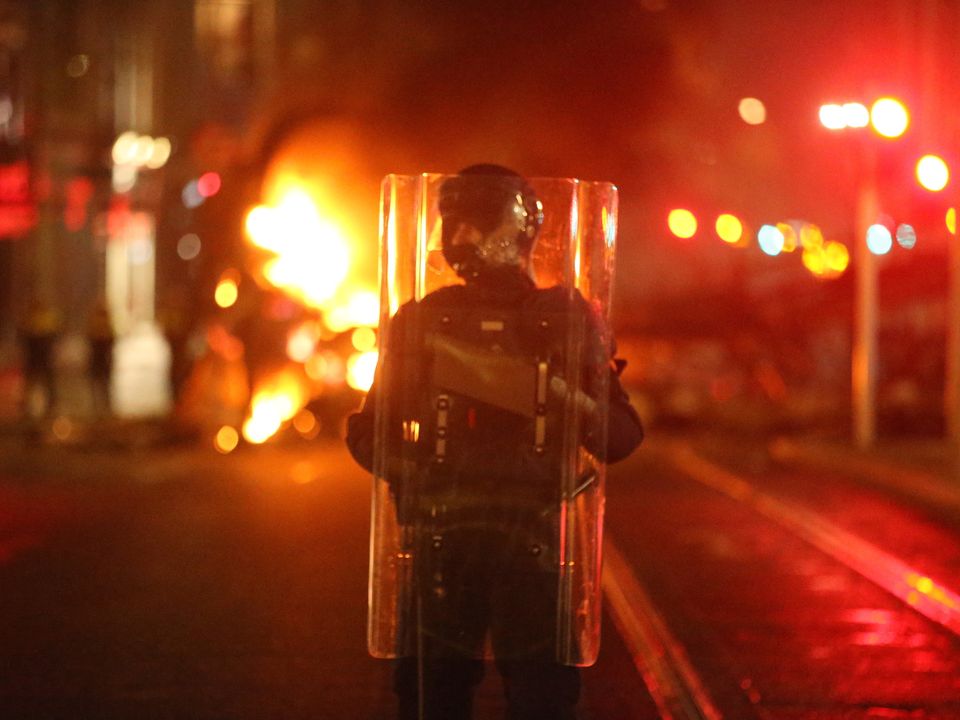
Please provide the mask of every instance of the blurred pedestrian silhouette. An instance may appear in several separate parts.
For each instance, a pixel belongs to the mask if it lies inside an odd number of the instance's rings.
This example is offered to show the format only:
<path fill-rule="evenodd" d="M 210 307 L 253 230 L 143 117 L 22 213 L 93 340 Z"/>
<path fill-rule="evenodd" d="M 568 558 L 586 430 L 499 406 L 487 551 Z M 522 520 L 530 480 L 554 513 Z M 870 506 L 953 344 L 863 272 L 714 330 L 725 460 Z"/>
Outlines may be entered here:
<path fill-rule="evenodd" d="M 186 301 L 181 293 L 170 293 L 158 312 L 157 322 L 169 346 L 171 355 L 170 382 L 175 403 L 179 400 L 185 383 L 193 367 L 194 359 L 190 347 L 194 331 L 193 320 L 189 315 Z"/>
<path fill-rule="evenodd" d="M 20 337 L 22 348 L 22 369 L 24 377 L 23 410 L 24 417 L 35 418 L 50 415 L 57 405 L 57 392 L 54 362 L 54 350 L 62 328 L 62 320 L 58 309 L 36 298 L 30 306 L 20 328 Z"/>
<path fill-rule="evenodd" d="M 95 303 L 89 314 L 87 324 L 87 338 L 89 345 L 88 375 L 91 391 L 93 411 L 96 416 L 105 416 L 111 413 L 110 390 L 112 368 L 114 337 L 109 311 L 105 299 L 99 298 Z"/>

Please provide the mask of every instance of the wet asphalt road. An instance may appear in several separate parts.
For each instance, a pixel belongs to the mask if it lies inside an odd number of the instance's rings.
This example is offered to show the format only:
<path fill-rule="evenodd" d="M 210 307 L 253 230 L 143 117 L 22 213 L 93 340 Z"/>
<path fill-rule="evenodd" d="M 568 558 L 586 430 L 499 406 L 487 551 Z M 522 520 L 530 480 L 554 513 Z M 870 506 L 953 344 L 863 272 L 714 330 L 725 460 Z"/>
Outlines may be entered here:
<path fill-rule="evenodd" d="M 389 663 L 368 658 L 365 642 L 369 482 L 337 443 L 241 449 L 225 457 L 205 448 L 178 446 L 156 450 L 100 452 L 28 447 L 7 440 L 0 478 L 0 718 L 138 718 L 390 718 L 393 706 Z M 640 718 L 657 716 L 629 656 L 609 622 L 600 663 L 586 673 L 582 710 L 585 718 Z M 495 671 L 490 670 L 477 699 L 478 718 L 500 717 L 500 691 Z"/>
<path fill-rule="evenodd" d="M 225 457 L 202 445 L 106 452 L 32 447 L 6 437 L 0 462 L 0 718 L 391 718 L 390 664 L 367 657 L 365 646 L 368 480 L 338 444 L 320 443 L 241 449 Z M 635 458 L 611 469 L 608 487 L 608 530 L 700 676 L 712 700 L 727 718 L 960 718 L 960 645 L 957 638 L 858 574 L 748 507 L 697 483 L 670 463 L 654 436 Z M 707 453 L 766 491 L 790 498 L 952 582 L 959 572 L 960 533 L 948 516 L 864 489 L 842 477 L 805 473 L 720 443 Z M 607 617 L 600 662 L 584 672 L 584 720 L 654 719 L 658 715 L 624 640 Z M 478 719 L 501 717 L 498 680 L 490 670 L 477 699 Z"/>

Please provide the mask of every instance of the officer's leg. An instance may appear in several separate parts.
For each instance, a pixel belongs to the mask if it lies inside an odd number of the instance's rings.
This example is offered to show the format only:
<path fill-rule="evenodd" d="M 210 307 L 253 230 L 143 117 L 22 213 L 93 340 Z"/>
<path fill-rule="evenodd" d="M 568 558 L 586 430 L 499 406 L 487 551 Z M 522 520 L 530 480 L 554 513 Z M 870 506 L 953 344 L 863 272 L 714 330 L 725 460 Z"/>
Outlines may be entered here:
<path fill-rule="evenodd" d="M 526 659 L 517 658 L 496 662 L 503 679 L 508 706 L 507 720 L 575 720 L 576 708 L 580 693 L 580 681 L 579 670 L 575 667 L 561 665 L 552 660 L 534 658 Z"/>
<path fill-rule="evenodd" d="M 411 657 L 397 660 L 394 673 L 394 688 L 398 698 L 400 720 L 469 720 L 472 716 L 472 704 L 474 689 L 482 679 L 484 671 L 482 661 L 464 658 L 420 658 Z M 423 707 L 419 706 L 422 688 Z"/>
<path fill-rule="evenodd" d="M 575 709 L 580 693 L 580 678 L 578 668 L 561 665 L 556 660 L 557 605 L 556 597 L 558 582 L 555 554 L 550 551 L 548 530 L 539 530 L 533 522 L 525 526 L 521 524 L 505 544 L 503 559 L 504 574 L 494 593 L 494 608 L 491 632 L 498 670 L 502 676 L 508 705 L 507 720 L 571 720 L 576 717 Z"/>
<path fill-rule="evenodd" d="M 401 720 L 468 720 L 472 715 L 471 707 L 475 687 L 483 677 L 482 649 L 488 623 L 489 611 L 486 589 L 489 585 L 485 554 L 477 549 L 482 540 L 473 532 L 448 529 L 425 535 L 419 554 L 417 611 L 409 618 L 412 625 L 408 630 L 416 634 L 412 644 L 423 656 L 399 659 L 395 671 L 395 690 L 398 696 Z"/>

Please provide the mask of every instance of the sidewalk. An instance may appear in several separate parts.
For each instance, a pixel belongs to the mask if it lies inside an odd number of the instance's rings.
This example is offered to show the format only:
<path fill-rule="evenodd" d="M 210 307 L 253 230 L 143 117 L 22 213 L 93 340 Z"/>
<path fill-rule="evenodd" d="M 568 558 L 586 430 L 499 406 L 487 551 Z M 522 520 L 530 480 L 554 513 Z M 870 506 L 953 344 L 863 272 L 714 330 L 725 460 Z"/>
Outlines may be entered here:
<path fill-rule="evenodd" d="M 196 433 L 175 418 L 166 377 L 167 372 L 157 338 L 142 332 L 117 341 L 110 391 L 112 407 L 110 411 L 98 406 L 95 389 L 88 373 L 83 338 L 67 335 L 58 344 L 55 361 L 53 407 L 45 410 L 44 393 L 34 388 L 32 392 L 25 386 L 21 369 L 14 361 L 0 365 L 0 442 L 8 449 L 19 439 L 21 448 L 52 445 L 97 450 L 111 450 L 160 446 L 193 438 Z"/>

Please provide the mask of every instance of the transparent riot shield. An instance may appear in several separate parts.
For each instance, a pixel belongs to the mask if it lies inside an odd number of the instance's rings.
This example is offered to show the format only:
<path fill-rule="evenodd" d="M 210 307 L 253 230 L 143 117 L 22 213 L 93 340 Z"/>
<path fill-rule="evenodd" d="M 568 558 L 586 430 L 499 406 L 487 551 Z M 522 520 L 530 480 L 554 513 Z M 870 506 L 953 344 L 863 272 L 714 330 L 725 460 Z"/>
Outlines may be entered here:
<path fill-rule="evenodd" d="M 485 203 L 504 203 L 502 194 L 487 193 L 489 178 L 427 174 L 384 178 L 381 199 L 381 287 L 380 358 L 373 390 L 375 430 L 368 639 L 370 653 L 378 657 L 488 657 L 553 658 L 569 666 L 595 663 L 600 633 L 600 576 L 610 339 L 607 327 L 616 230 L 617 191 L 613 184 L 554 178 L 527 178 L 516 203 L 505 202 L 507 223 L 517 220 L 534 245 L 520 247 L 520 256 L 490 228 L 502 220 L 498 209 L 483 217 Z M 471 257 L 507 259 L 493 274 L 471 273 L 450 249 L 465 237 L 482 239 Z M 522 223 L 542 208 L 542 222 L 535 233 Z"/>

